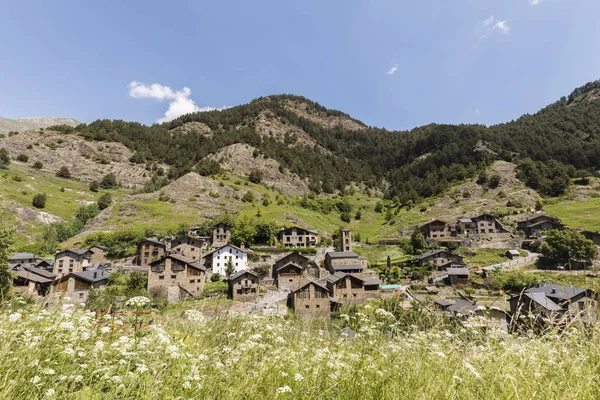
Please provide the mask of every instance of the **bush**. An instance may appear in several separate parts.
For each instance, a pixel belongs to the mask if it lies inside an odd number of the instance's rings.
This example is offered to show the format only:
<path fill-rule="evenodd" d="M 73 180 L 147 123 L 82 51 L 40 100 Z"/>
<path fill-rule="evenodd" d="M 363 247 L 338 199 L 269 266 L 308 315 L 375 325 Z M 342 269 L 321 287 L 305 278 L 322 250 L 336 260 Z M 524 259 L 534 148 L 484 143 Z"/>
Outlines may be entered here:
<path fill-rule="evenodd" d="M 44 193 L 38 193 L 33 197 L 32 204 L 35 208 L 45 208 L 46 202 L 46 194 Z"/>
<path fill-rule="evenodd" d="M 254 171 L 251 171 L 248 178 L 250 182 L 257 184 L 261 183 L 263 176 L 261 172 L 257 170 L 252 170 Z"/>
<path fill-rule="evenodd" d="M 98 199 L 97 203 L 100 210 L 103 210 L 107 208 L 111 205 L 112 201 L 112 197 L 110 193 L 103 193 Z"/>
<path fill-rule="evenodd" d="M 100 188 L 105 189 L 112 189 L 117 188 L 119 184 L 118 183 L 116 179 L 116 177 L 114 173 L 110 173 L 105 175 L 104 175 L 102 179 L 99 184 Z"/>
<path fill-rule="evenodd" d="M 254 194 L 250 191 L 249 191 L 244 194 L 244 196 L 240 199 L 244 202 L 250 202 L 248 203 L 254 202 L 255 198 Z"/>
<path fill-rule="evenodd" d="M 342 212 L 340 216 L 340 219 L 344 222 L 349 223 L 351 220 L 351 216 L 349 212 Z"/>
<path fill-rule="evenodd" d="M 5 167 L 10 164 L 10 159 L 9 154 L 7 150 L 3 148 L 1 148 L 0 151 L 0 167 Z"/>
<path fill-rule="evenodd" d="M 97 181 L 92 181 L 89 186 L 90 191 L 94 192 L 98 192 L 99 188 L 99 185 Z"/>
<path fill-rule="evenodd" d="M 204 287 L 204 291 L 203 292 L 204 296 L 208 296 L 219 295 L 219 296 L 226 295 L 228 290 L 228 283 L 224 281 L 220 280 L 213 282 L 207 282 Z"/>
<path fill-rule="evenodd" d="M 43 166 L 42 162 L 38 161 L 35 161 L 32 166 L 32 168 L 37 169 L 39 170 L 43 168 Z"/>
<path fill-rule="evenodd" d="M 69 167 L 63 166 L 57 171 L 56 176 L 59 177 L 68 179 L 71 178 L 71 174 L 68 168 Z"/>
<path fill-rule="evenodd" d="M 489 178 L 488 187 L 492 189 L 493 189 L 497 188 L 500 184 L 501 180 L 501 178 L 499 174 L 494 174 Z"/>
<path fill-rule="evenodd" d="M 355 215 L 355 220 L 360 220 L 362 218 L 362 214 L 361 210 L 357 210 L 356 214 Z"/>
<path fill-rule="evenodd" d="M 23 154 L 19 154 L 16 159 L 21 162 L 28 162 L 29 159 L 27 155 L 22 153 Z"/>

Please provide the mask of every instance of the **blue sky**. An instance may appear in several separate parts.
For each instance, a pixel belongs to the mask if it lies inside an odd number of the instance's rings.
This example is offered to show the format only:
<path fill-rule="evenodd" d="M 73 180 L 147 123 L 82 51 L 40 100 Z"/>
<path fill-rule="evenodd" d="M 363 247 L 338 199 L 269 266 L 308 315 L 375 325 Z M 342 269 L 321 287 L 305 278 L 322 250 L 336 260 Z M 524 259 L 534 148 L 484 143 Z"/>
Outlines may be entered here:
<path fill-rule="evenodd" d="M 371 125 L 393 129 L 408 129 L 428 123 L 495 123 L 509 121 L 525 113 L 532 113 L 570 92 L 573 88 L 600 77 L 600 24 L 596 21 L 600 10 L 599 0 L 420 0 L 238 1 L 86 1 L 82 0 L 42 1 L 5 1 L 0 8 L 0 116 L 11 118 L 44 115 L 71 117 L 88 122 L 101 118 L 132 120 L 150 124 L 164 117 L 172 102 L 171 116 L 183 109 L 240 105 L 265 94 L 288 93 L 303 95 L 330 108 L 339 109 Z"/>

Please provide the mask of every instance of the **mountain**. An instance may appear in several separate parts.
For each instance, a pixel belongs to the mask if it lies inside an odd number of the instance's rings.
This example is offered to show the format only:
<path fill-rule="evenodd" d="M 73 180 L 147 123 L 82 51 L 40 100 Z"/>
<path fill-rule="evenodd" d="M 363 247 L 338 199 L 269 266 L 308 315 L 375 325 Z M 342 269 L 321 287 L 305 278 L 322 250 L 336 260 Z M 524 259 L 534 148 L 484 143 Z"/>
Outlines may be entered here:
<path fill-rule="evenodd" d="M 0 134 L 6 134 L 12 131 L 15 132 L 20 132 L 33 129 L 44 128 L 55 125 L 63 125 L 76 126 L 80 123 L 74 119 L 70 118 L 44 117 L 35 117 L 16 119 L 9 119 L 0 117 Z"/>

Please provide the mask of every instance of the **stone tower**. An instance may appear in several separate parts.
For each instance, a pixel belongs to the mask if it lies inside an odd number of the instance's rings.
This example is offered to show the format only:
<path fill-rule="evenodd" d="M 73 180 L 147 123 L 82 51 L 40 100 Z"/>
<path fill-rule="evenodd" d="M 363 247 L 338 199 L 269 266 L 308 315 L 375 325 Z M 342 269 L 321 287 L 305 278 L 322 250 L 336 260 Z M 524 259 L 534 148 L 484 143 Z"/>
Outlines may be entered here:
<path fill-rule="evenodd" d="M 346 252 L 351 252 L 352 250 L 352 243 L 351 232 L 349 229 L 344 227 L 340 229 L 340 247 L 341 251 Z"/>

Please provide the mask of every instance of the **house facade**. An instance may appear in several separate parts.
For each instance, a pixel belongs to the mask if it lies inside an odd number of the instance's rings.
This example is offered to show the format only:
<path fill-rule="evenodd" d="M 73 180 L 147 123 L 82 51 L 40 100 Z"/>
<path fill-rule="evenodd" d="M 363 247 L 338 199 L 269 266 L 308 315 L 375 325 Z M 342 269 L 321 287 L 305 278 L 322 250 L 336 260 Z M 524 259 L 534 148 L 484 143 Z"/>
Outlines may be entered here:
<path fill-rule="evenodd" d="M 309 268 L 310 259 L 307 257 L 297 252 L 291 252 L 277 260 L 274 264 L 274 271 L 279 268 L 289 263 L 293 263 L 298 265 L 305 269 Z"/>
<path fill-rule="evenodd" d="M 212 227 L 212 248 L 219 248 L 224 246 L 228 244 L 230 240 L 231 236 L 230 226 L 224 223 L 220 223 Z"/>
<path fill-rule="evenodd" d="M 13 280 L 13 287 L 16 292 L 31 296 L 45 296 L 50 292 L 56 276 L 47 270 L 28 265 L 16 264 L 11 270 L 15 276 Z"/>
<path fill-rule="evenodd" d="M 183 298 L 190 296 L 194 297 L 202 294 L 206 280 L 206 268 L 200 262 L 175 254 L 171 254 L 163 257 L 151 263 L 148 275 L 148 291 L 151 296 L 156 297 L 165 298 L 171 302 L 177 301 Z"/>
<path fill-rule="evenodd" d="M 166 243 L 153 239 L 145 239 L 138 243 L 137 256 L 137 265 L 142 266 L 149 266 L 152 261 L 162 258 L 166 255 Z"/>
<path fill-rule="evenodd" d="M 517 221 L 517 230 L 524 232 L 527 237 L 531 237 L 544 231 L 551 230 L 559 230 L 563 228 L 563 224 L 556 218 L 552 217 L 548 215 L 537 215 L 523 220 Z"/>
<path fill-rule="evenodd" d="M 249 302 L 256 301 L 259 294 L 259 279 L 258 275 L 251 271 L 247 270 L 242 270 L 230 276 L 228 281 L 229 285 L 229 297 L 234 300 L 238 301 Z"/>
<path fill-rule="evenodd" d="M 233 264 L 234 272 L 237 272 L 248 269 L 248 255 L 245 249 L 229 244 L 217 249 L 207 255 L 206 258 L 207 265 L 212 269 L 212 274 L 218 274 L 225 277 L 227 275 L 226 270 L 229 263 Z"/>
<path fill-rule="evenodd" d="M 470 217 L 464 217 L 459 219 L 456 224 L 456 234 L 459 236 L 464 236 L 468 237 L 472 235 L 478 235 L 482 236 L 489 235 L 493 235 L 510 232 L 492 215 L 490 214 L 483 214 L 478 216 L 469 218 Z"/>
<path fill-rule="evenodd" d="M 459 268 L 451 267 L 447 268 L 448 276 L 449 281 L 452 286 L 459 285 L 465 285 L 469 284 L 469 279 L 470 273 L 467 267 Z"/>
<path fill-rule="evenodd" d="M 87 271 L 92 266 L 92 252 L 89 250 L 64 250 L 56 253 L 53 270 L 53 274 L 60 278 L 68 274 Z"/>
<path fill-rule="evenodd" d="M 55 282 L 53 290 L 54 293 L 64 293 L 64 300 L 62 301 L 73 303 L 85 303 L 87 300 L 91 289 L 97 290 L 105 287 L 109 281 L 110 273 L 100 269 L 98 270 L 90 270 L 70 273 L 60 278 Z"/>
<path fill-rule="evenodd" d="M 318 232 L 313 230 L 296 227 L 292 227 L 283 229 L 279 233 L 279 240 L 281 244 L 285 247 L 301 247 L 299 248 L 315 247 L 318 243 Z"/>
<path fill-rule="evenodd" d="M 189 259 L 200 261 L 208 249 L 208 243 L 205 238 L 187 235 L 183 235 L 174 239 L 169 242 L 169 254 L 178 254 Z"/>
<path fill-rule="evenodd" d="M 328 288 L 320 283 L 312 280 L 303 280 L 296 288 L 292 290 L 290 297 L 291 307 L 297 316 L 307 317 L 330 318 L 330 296 Z"/>
<path fill-rule="evenodd" d="M 438 249 L 436 250 L 430 250 L 423 253 L 417 256 L 410 260 L 410 264 L 411 263 L 418 266 L 423 266 L 429 263 L 433 264 L 437 269 L 444 269 L 449 267 L 458 265 L 460 266 L 464 265 L 464 260 L 462 256 L 452 253 L 446 250 Z"/>
<path fill-rule="evenodd" d="M 327 286 L 330 296 L 332 296 L 338 304 L 343 305 L 355 304 L 363 302 L 366 298 L 366 295 L 364 285 L 364 280 L 354 275 L 341 272 L 336 272 L 335 274 L 331 275 L 327 278 Z"/>
<path fill-rule="evenodd" d="M 357 273 L 361 273 L 367 269 L 367 259 L 351 251 L 346 252 L 329 252 L 325 254 L 325 266 L 331 274 L 335 274 L 336 272 Z"/>
<path fill-rule="evenodd" d="M 274 273 L 273 278 L 278 289 L 283 290 L 290 290 L 298 285 L 302 279 L 304 270 L 302 266 L 290 261 L 276 269 L 275 269 Z"/>
<path fill-rule="evenodd" d="M 435 220 L 422 225 L 418 228 L 422 233 L 425 239 L 432 240 L 450 238 L 453 232 L 450 225 L 443 221 L 439 220 Z"/>

